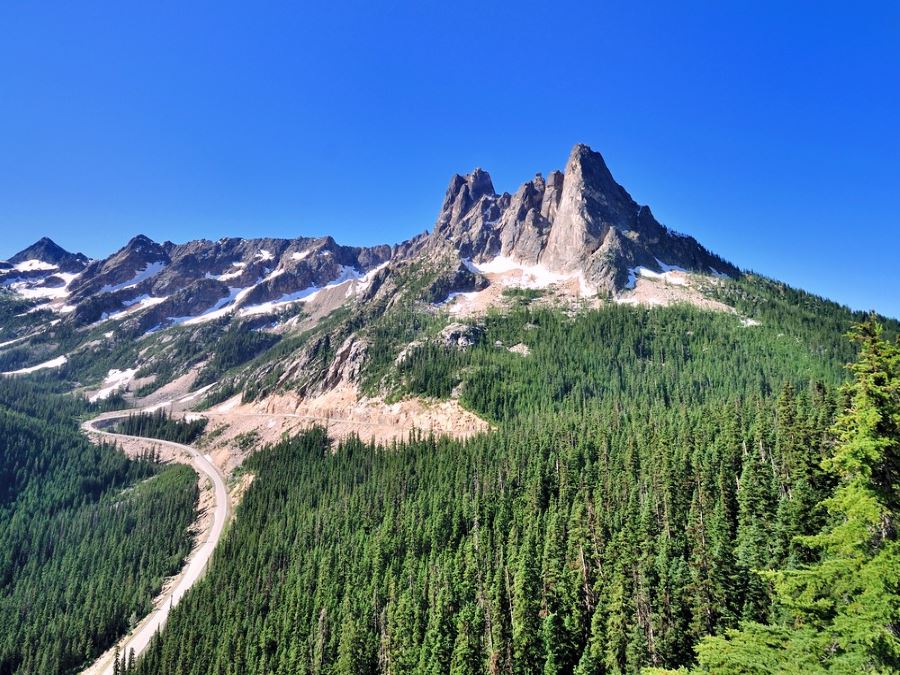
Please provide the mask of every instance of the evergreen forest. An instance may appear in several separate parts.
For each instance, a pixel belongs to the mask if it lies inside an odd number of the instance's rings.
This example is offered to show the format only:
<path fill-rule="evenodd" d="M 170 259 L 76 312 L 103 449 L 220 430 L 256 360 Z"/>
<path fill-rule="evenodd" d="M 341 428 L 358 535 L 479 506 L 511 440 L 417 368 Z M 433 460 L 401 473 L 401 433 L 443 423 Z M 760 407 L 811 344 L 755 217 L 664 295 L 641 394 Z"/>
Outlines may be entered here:
<path fill-rule="evenodd" d="M 196 474 L 188 467 L 156 465 L 150 456 L 131 461 L 113 446 L 92 444 L 79 431 L 78 419 L 90 410 L 82 399 L 55 393 L 56 386 L 42 379 L 0 378 L 0 672 L 4 675 L 74 673 L 103 652 L 149 611 L 165 577 L 177 571 L 193 544 L 188 528 L 194 519 L 198 490 Z"/>
<path fill-rule="evenodd" d="M 895 526 L 900 418 L 900 367 L 894 322 L 886 327 L 827 303 L 788 297 L 766 303 L 767 323 L 748 325 L 736 317 L 680 307 L 650 310 L 620 307 L 569 314 L 525 303 L 516 311 L 487 317 L 479 344 L 464 352 L 425 340 L 393 373 L 397 394 L 458 395 L 465 406 L 494 422 L 495 430 L 461 442 L 420 433 L 386 447 L 351 439 L 335 443 L 321 427 L 257 452 L 244 465 L 255 477 L 205 579 L 185 599 L 134 671 L 146 675 L 306 673 L 600 674 L 697 668 L 701 672 L 893 672 L 898 663 L 898 569 Z M 390 345 L 408 340 L 411 314 L 395 313 L 376 327 L 372 366 L 389 372 Z M 527 357 L 505 348 L 518 342 L 529 346 Z M 847 339 L 852 321 L 864 320 Z"/>

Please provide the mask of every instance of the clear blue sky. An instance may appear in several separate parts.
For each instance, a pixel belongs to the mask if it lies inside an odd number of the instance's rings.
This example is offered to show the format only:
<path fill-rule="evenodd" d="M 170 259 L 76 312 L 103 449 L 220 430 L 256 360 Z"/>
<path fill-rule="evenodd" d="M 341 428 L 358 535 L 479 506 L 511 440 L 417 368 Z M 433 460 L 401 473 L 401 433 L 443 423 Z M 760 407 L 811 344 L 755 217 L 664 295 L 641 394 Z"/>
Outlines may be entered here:
<path fill-rule="evenodd" d="M 332 234 L 343 243 L 395 242 L 431 227 L 451 173 L 485 167 L 498 189 L 511 191 L 536 172 L 562 168 L 571 145 L 582 141 L 601 151 L 619 182 L 669 226 L 688 233 L 733 262 L 848 304 L 900 317 L 900 2 L 727 2 L 616 3 L 359 2 L 110 2 L 4 2 L 0 9 L 0 257 L 7 257 L 43 234 L 94 257 L 108 254 L 137 233 L 179 242 L 198 237 Z"/>

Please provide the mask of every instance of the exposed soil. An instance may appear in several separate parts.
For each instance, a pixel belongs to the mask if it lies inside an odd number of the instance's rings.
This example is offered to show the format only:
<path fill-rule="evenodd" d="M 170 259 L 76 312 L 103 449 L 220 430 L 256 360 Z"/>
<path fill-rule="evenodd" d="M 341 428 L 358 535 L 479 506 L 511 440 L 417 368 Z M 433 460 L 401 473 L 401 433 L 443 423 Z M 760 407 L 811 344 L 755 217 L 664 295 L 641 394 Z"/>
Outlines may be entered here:
<path fill-rule="evenodd" d="M 208 439 L 202 443 L 216 465 L 228 473 L 241 463 L 246 455 L 262 445 L 277 441 L 286 433 L 294 434 L 314 425 L 324 425 L 335 440 L 357 435 L 362 439 L 385 443 L 406 438 L 414 431 L 463 438 L 491 428 L 484 420 L 465 410 L 455 401 L 434 401 L 412 398 L 389 404 L 378 398 L 361 397 L 353 386 L 342 386 L 317 397 L 304 399 L 292 394 L 281 394 L 248 404 L 241 404 L 237 396 L 208 411 L 197 414 L 210 418 Z"/>
<path fill-rule="evenodd" d="M 616 303 L 664 307 L 676 304 L 690 304 L 705 310 L 733 313 L 735 310 L 731 307 L 708 297 L 697 287 L 694 275 L 678 271 L 671 271 L 666 274 L 666 278 L 657 278 L 637 277 L 634 289 L 622 293 L 615 299 Z"/>

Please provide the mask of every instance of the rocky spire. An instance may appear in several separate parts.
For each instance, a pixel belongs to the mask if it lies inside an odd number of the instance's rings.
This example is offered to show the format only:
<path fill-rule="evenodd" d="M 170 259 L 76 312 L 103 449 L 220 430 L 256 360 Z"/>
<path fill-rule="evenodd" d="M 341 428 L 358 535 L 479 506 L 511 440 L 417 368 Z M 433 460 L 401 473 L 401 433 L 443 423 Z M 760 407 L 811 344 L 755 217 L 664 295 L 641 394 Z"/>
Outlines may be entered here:
<path fill-rule="evenodd" d="M 562 191 L 541 261 L 550 268 L 562 271 L 569 271 L 582 267 L 586 257 L 593 253 L 600 247 L 610 228 L 630 229 L 638 207 L 625 190 L 615 182 L 601 155 L 582 143 L 573 148 L 566 166 Z"/>
<path fill-rule="evenodd" d="M 455 175 L 450 181 L 435 228 L 435 235 L 451 242 L 458 248 L 462 257 L 471 257 L 486 253 L 496 254 L 499 249 L 499 238 L 494 226 L 501 216 L 501 206 L 505 207 L 505 202 L 501 203 L 496 194 L 489 174 L 477 167 L 473 172 L 465 176 Z"/>
<path fill-rule="evenodd" d="M 482 263 L 501 254 L 524 265 L 541 264 L 551 271 L 563 274 L 581 272 L 589 285 L 599 289 L 618 290 L 628 281 L 630 269 L 639 265 L 662 272 L 662 263 L 707 273 L 712 269 L 729 274 L 739 274 L 738 270 L 710 253 L 691 238 L 671 233 L 654 218 L 648 207 L 638 205 L 624 188 L 615 181 L 602 156 L 586 145 L 578 144 L 571 150 L 564 172 L 554 171 L 545 179 L 540 173 L 520 187 L 514 195 L 496 195 L 488 173 L 478 169 L 465 176 L 453 176 L 433 233 L 442 243 L 454 246 L 461 257 Z"/>

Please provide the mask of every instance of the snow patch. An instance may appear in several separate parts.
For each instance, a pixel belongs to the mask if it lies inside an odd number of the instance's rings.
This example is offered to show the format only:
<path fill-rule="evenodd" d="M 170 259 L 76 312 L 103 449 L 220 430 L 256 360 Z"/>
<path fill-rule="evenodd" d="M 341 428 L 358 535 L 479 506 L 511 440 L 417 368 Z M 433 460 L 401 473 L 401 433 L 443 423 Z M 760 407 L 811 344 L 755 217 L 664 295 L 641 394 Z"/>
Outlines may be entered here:
<path fill-rule="evenodd" d="M 444 301 L 436 304 L 437 307 L 448 306 L 450 314 L 458 314 L 465 308 L 465 302 L 474 298 L 480 293 L 477 291 L 470 292 L 451 292 Z M 459 298 L 462 302 L 456 302 Z"/>
<path fill-rule="evenodd" d="M 165 263 L 161 261 L 157 261 L 146 265 L 143 269 L 137 272 L 133 278 L 128 281 L 113 285 L 106 285 L 98 292 L 103 293 L 110 293 L 125 289 L 130 288 L 156 275 L 166 267 Z"/>
<path fill-rule="evenodd" d="M 66 297 L 69 293 L 68 288 L 71 283 L 80 274 L 59 272 L 52 275 L 61 279 L 63 282 L 62 286 L 50 287 L 35 285 L 26 280 L 21 280 L 9 282 L 8 286 L 17 293 L 22 296 L 31 299 L 43 298 L 48 299 L 58 299 Z M 42 278 L 38 283 L 44 283 Z"/>
<path fill-rule="evenodd" d="M 232 267 L 238 268 L 234 271 L 225 273 L 218 275 L 214 275 L 207 272 L 204 278 L 213 279 L 220 281 L 226 281 L 241 276 L 243 273 L 247 263 L 241 262 L 233 262 Z"/>
<path fill-rule="evenodd" d="M 29 336 L 20 337 L 0 343 L 0 350 L 6 347 L 27 339 Z"/>
<path fill-rule="evenodd" d="M 100 319 L 92 325 L 96 325 L 109 320 L 121 320 L 127 316 L 138 312 L 161 303 L 167 300 L 169 296 L 156 297 L 144 294 L 135 298 L 121 302 L 126 308 L 112 313 L 102 313 Z"/>
<path fill-rule="evenodd" d="M 212 306 L 196 317 L 176 317 L 171 320 L 176 324 L 191 325 L 196 325 L 215 320 L 224 316 L 230 313 L 234 310 L 234 305 L 248 293 L 255 285 L 245 289 L 232 287 L 228 288 L 229 294 L 220 299 Z"/>
<path fill-rule="evenodd" d="M 505 285 L 531 289 L 542 289 L 574 279 L 578 281 L 580 295 L 593 295 L 597 290 L 587 284 L 582 271 L 567 273 L 557 273 L 540 264 L 534 265 L 526 265 L 507 256 L 498 256 L 493 259 L 484 263 L 473 263 L 469 260 L 463 259 L 464 263 L 470 270 L 485 274 L 506 274 L 514 272 L 520 272 L 520 279 L 503 279 L 501 283 Z"/>
<path fill-rule="evenodd" d="M 352 267 L 342 265 L 339 275 L 323 287 L 310 287 L 292 293 L 286 294 L 275 300 L 240 309 L 238 316 L 242 317 L 270 313 L 296 302 L 308 302 L 314 300 L 321 291 L 337 287 L 343 284 L 360 278 L 360 272 Z"/>
<path fill-rule="evenodd" d="M 63 365 L 68 361 L 67 357 L 63 355 L 34 366 L 24 368 L 14 371 L 0 373 L 0 375 L 14 375 L 31 373 L 39 370 L 59 367 Z"/>
<path fill-rule="evenodd" d="M 267 282 L 272 280 L 284 274 L 285 270 L 282 268 L 277 268 L 272 272 L 262 279 L 262 282 Z"/>
<path fill-rule="evenodd" d="M 13 269 L 24 272 L 30 271 L 49 270 L 57 269 L 58 266 L 38 259 L 31 259 L 26 261 L 16 264 Z"/>
<path fill-rule="evenodd" d="M 99 400 L 104 400 L 110 397 L 115 392 L 126 387 L 136 375 L 137 368 L 123 370 L 113 369 L 109 370 L 107 375 L 103 383 L 105 386 L 89 398 L 89 402 L 93 403 Z"/>
<path fill-rule="evenodd" d="M 376 274 L 381 270 L 388 266 L 390 262 L 385 262 L 373 268 L 357 279 L 356 286 L 352 289 L 352 293 L 359 295 L 360 294 L 369 288 Z M 348 297 L 351 293 L 348 289 Z"/>
<path fill-rule="evenodd" d="M 657 259 L 657 261 L 664 270 L 660 273 L 645 267 L 641 266 L 629 269 L 629 276 L 625 287 L 632 290 L 635 286 L 637 281 L 637 277 L 660 281 L 670 284 L 684 286 L 688 284 L 687 279 L 684 275 L 686 271 L 681 268 L 664 264 Z"/>

